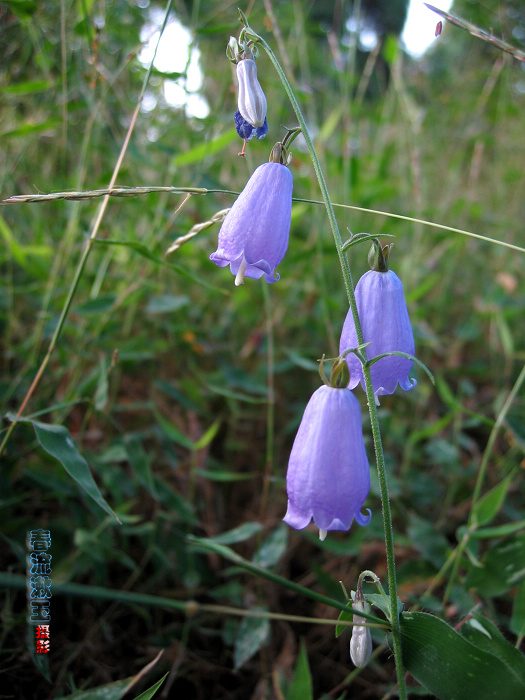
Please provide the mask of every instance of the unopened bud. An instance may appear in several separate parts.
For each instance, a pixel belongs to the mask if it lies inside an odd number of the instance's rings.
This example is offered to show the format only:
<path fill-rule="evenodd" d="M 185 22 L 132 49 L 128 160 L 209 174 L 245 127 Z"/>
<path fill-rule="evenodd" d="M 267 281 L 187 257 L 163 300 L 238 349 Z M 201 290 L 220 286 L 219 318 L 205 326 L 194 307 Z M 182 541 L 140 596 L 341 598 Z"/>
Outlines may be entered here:
<path fill-rule="evenodd" d="M 352 661 L 356 667 L 362 667 L 366 665 L 372 653 L 372 642 L 370 628 L 363 625 L 366 623 L 366 619 L 358 615 L 354 614 L 353 619 L 354 624 L 350 642 L 350 656 Z M 362 612 L 368 612 L 371 608 L 366 602 L 359 587 L 352 606 L 354 610 Z"/>
<path fill-rule="evenodd" d="M 254 60 L 246 58 L 237 63 L 237 75 L 239 88 L 238 95 L 238 109 L 242 117 L 250 124 L 255 127 L 262 127 L 266 118 L 267 104 L 266 98 L 257 78 L 257 68 Z"/>

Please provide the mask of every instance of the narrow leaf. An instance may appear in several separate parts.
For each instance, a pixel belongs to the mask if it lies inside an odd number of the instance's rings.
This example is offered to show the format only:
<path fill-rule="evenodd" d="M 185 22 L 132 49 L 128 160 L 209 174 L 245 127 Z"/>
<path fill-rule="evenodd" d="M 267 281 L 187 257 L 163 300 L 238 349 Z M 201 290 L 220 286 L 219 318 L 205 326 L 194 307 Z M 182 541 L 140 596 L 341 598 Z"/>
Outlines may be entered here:
<path fill-rule="evenodd" d="M 234 651 L 234 666 L 236 671 L 240 668 L 263 646 L 267 643 L 270 632 L 270 624 L 268 618 L 250 617 L 245 617 L 240 625 L 235 642 Z"/>
<path fill-rule="evenodd" d="M 63 426 L 43 423 L 29 419 L 19 419 L 19 422 L 32 424 L 38 441 L 43 449 L 62 464 L 66 471 L 77 483 L 96 503 L 121 524 L 121 522 L 102 496 L 94 480 L 86 461 L 78 451 L 67 429 Z"/>
<path fill-rule="evenodd" d="M 482 526 L 490 523 L 500 510 L 512 480 L 512 475 L 509 475 L 481 498 L 473 507 L 473 516 L 477 525 Z"/>
<path fill-rule="evenodd" d="M 256 533 L 262 530 L 262 524 L 255 522 L 248 522 L 220 535 L 211 538 L 207 538 L 207 541 L 222 545 L 229 545 L 245 541 L 250 538 Z"/>
<path fill-rule="evenodd" d="M 286 695 L 286 700 L 313 700 L 313 688 L 312 677 L 309 665 L 305 644 L 303 639 L 301 639 L 301 646 L 293 679 Z"/>
<path fill-rule="evenodd" d="M 525 636 L 525 580 L 518 587 L 514 602 L 510 624 L 511 631 L 518 636 Z"/>

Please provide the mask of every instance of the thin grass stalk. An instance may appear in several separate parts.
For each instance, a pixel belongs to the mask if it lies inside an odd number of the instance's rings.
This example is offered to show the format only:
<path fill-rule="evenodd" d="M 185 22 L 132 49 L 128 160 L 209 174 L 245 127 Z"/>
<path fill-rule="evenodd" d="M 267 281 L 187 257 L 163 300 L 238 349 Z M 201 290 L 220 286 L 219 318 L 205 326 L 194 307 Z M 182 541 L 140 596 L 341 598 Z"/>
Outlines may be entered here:
<path fill-rule="evenodd" d="M 17 419 L 21 417 L 29 401 L 46 369 L 60 336 L 88 258 L 110 199 L 110 195 L 106 193 L 100 207 L 97 217 L 78 266 L 58 323 L 45 356 L 17 413 Z M 117 178 L 132 135 L 146 88 L 149 82 L 159 44 L 167 23 L 173 0 L 168 0 L 163 23 L 151 62 L 146 74 L 128 130 L 111 178 L 108 189 L 111 190 L 114 186 Z M 14 420 L 10 426 L 0 446 L 0 457 L 18 421 Z"/>
<path fill-rule="evenodd" d="M 399 691 L 399 697 L 403 700 L 407 697 L 404 671 L 403 670 L 396 578 L 393 529 L 385 464 L 378 417 L 372 383 L 370 369 L 367 365 L 363 365 L 363 370 L 377 465 L 382 505 L 388 578 L 393 647 Z M 359 319 L 352 278 L 348 259 L 343 250 L 343 244 L 331 200 L 318 157 L 300 108 L 287 78 L 270 46 L 250 28 L 245 17 L 241 14 L 241 20 L 245 26 L 246 36 L 257 42 L 265 49 L 279 76 L 294 110 L 309 152 L 322 194 L 340 263 L 349 304 L 355 324 L 358 343 L 363 344 L 363 335 Z"/>

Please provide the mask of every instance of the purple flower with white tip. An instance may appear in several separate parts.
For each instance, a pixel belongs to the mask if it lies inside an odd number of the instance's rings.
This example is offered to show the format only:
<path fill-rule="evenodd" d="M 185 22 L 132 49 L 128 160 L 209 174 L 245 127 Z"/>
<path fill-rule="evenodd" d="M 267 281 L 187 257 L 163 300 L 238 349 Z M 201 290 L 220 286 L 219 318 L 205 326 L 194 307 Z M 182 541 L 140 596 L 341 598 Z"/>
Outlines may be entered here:
<path fill-rule="evenodd" d="M 255 61 L 251 58 L 247 57 L 237 63 L 236 68 L 238 83 L 238 109 L 243 119 L 254 127 L 262 127 L 266 119 L 267 105 L 266 98 L 257 77 L 257 69 Z"/>
<path fill-rule="evenodd" d="M 415 349 L 414 338 L 400 278 L 392 271 L 387 269 L 388 251 L 386 249 L 386 260 L 380 265 L 385 271 L 370 270 L 361 277 L 355 289 L 356 303 L 365 343 L 370 343 L 366 349 L 366 355 L 368 359 L 390 352 L 403 352 L 414 356 Z M 413 361 L 395 354 L 376 361 L 370 368 L 374 392 L 375 396 L 393 394 L 398 386 L 407 391 L 416 386 L 417 381 L 408 377 Z M 340 341 L 340 353 L 350 348 L 355 348 L 359 345 L 352 312 L 350 308 L 345 320 Z M 365 384 L 361 362 L 354 353 L 349 353 L 346 358 L 350 372 L 349 388 L 353 390 L 360 382 L 364 390 Z"/>
<path fill-rule="evenodd" d="M 289 461 L 287 475 L 288 506 L 284 521 L 293 528 L 304 529 L 313 519 L 319 530 L 320 540 L 324 539 L 328 531 L 345 531 L 350 528 L 354 519 L 361 526 L 367 525 L 372 514 L 362 515 L 361 509 L 369 493 L 370 487 L 369 465 L 363 439 L 360 404 L 349 389 L 322 385 L 312 396 L 306 408 L 294 442 Z"/>
<path fill-rule="evenodd" d="M 269 284 L 279 280 L 279 274 L 274 272 L 287 251 L 291 221 L 291 213 L 293 178 L 289 168 L 279 162 L 269 162 L 258 167 L 224 219 L 219 234 L 217 251 L 209 258 L 221 268 L 229 265 L 237 286 L 243 283 L 245 277 L 257 279 L 263 276 Z"/>

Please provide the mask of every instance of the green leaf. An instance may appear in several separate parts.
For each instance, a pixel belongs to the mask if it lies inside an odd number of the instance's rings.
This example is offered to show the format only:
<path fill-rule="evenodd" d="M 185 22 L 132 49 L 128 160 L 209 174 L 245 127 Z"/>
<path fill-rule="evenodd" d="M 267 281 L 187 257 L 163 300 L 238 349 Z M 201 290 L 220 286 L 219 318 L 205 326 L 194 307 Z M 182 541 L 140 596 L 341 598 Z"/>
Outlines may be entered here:
<path fill-rule="evenodd" d="M 194 444 L 191 439 L 182 433 L 179 429 L 166 419 L 159 413 L 155 410 L 155 417 L 166 436 L 174 442 L 190 450 L 194 450 Z"/>
<path fill-rule="evenodd" d="M 510 624 L 511 631 L 518 636 L 525 636 L 525 580 L 518 587 L 515 597 Z"/>
<path fill-rule="evenodd" d="M 312 677 L 309 665 L 305 644 L 303 638 L 301 641 L 300 650 L 293 678 L 286 695 L 286 700 L 313 700 L 313 688 Z"/>
<path fill-rule="evenodd" d="M 353 611 L 349 610 L 350 611 L 341 611 L 338 617 L 338 621 L 351 622 L 353 621 L 353 615 L 354 615 Z M 335 634 L 336 638 L 340 636 L 344 632 L 350 628 L 346 625 L 336 625 Z M 350 608 L 350 604 L 349 605 Z"/>
<path fill-rule="evenodd" d="M 8 5 L 13 13 L 23 19 L 29 18 L 37 9 L 37 3 L 33 0 L 4 0 L 4 3 Z"/>
<path fill-rule="evenodd" d="M 182 151 L 172 159 L 172 166 L 176 167 L 195 163 L 199 163 L 222 150 L 238 138 L 235 127 L 222 134 L 216 138 L 210 141 L 204 141 L 194 148 L 187 151 Z"/>
<path fill-rule="evenodd" d="M 86 461 L 78 451 L 67 429 L 62 425 L 45 424 L 35 420 L 21 418 L 17 421 L 33 425 L 38 442 L 45 451 L 60 462 L 67 472 L 88 495 L 103 509 L 121 524 L 121 522 L 102 496 L 94 480 Z M 8 415 L 9 419 L 14 420 L 14 416 Z"/>
<path fill-rule="evenodd" d="M 223 289 L 212 285 L 188 271 L 183 267 L 168 262 L 164 259 L 160 258 L 155 255 L 144 245 L 135 241 L 121 241 L 109 239 L 100 239 L 96 238 L 94 242 L 98 245 L 103 245 L 107 246 L 111 245 L 124 247 L 132 250 L 143 257 L 159 265 L 166 267 L 180 275 L 210 290 L 223 295 L 229 295 L 229 293 Z"/>
<path fill-rule="evenodd" d="M 28 270 L 31 270 L 31 263 L 27 260 L 28 256 L 47 257 L 53 254 L 53 249 L 49 246 L 23 246 L 18 242 L 16 237 L 7 223 L 4 218 L 0 215 L 0 236 L 4 239 L 5 245 L 5 249 L 11 254 L 13 259 L 22 267 Z"/>
<path fill-rule="evenodd" d="M 126 693 L 132 679 L 128 678 L 114 682 L 85 691 L 79 691 L 67 696 L 67 700 L 120 700 Z"/>
<path fill-rule="evenodd" d="M 288 539 L 288 530 L 287 526 L 281 523 L 266 539 L 256 553 L 253 559 L 254 563 L 264 568 L 270 567 L 276 564 L 286 551 Z"/>
<path fill-rule="evenodd" d="M 103 411 L 107 404 L 109 391 L 108 370 L 108 365 L 105 358 L 101 358 L 99 365 L 99 373 L 94 398 L 94 403 L 96 410 Z"/>
<path fill-rule="evenodd" d="M 495 656 L 507 666 L 508 670 L 508 674 L 512 674 L 519 683 L 525 688 L 525 656 L 517 649 L 506 640 L 494 623 L 478 614 L 474 614 L 460 629 L 460 633 L 479 648 Z"/>
<path fill-rule="evenodd" d="M 157 691 L 161 686 L 169 674 L 168 671 L 159 681 L 135 698 L 135 700 L 151 700 Z"/>
<path fill-rule="evenodd" d="M 53 118 L 43 122 L 37 123 L 27 122 L 16 128 L 0 134 L 0 138 L 4 139 L 31 135 L 45 131 L 53 131 L 61 125 L 61 119 Z"/>
<path fill-rule="evenodd" d="M 508 523 L 498 526 L 483 528 L 470 533 L 470 537 L 473 538 L 483 539 L 507 536 L 525 528 L 525 520 L 520 520 L 522 521 Z M 461 526 L 458 530 L 458 540 L 459 542 L 467 531 L 467 526 Z"/>
<path fill-rule="evenodd" d="M 31 81 L 0 87 L 0 94 L 26 95 L 45 91 L 53 87 L 53 82 L 41 80 L 39 81 Z"/>
<path fill-rule="evenodd" d="M 441 700 L 470 700 L 477 698 L 500 700 L 503 682 L 505 689 L 505 700 L 522 700 L 525 695 L 525 685 L 501 658 L 470 642 L 442 620 L 428 613 L 408 612 L 402 614 L 400 618 L 403 661 L 408 672 L 420 683 Z"/>
<path fill-rule="evenodd" d="M 259 523 L 255 522 L 248 522 L 222 534 L 215 537 L 207 538 L 205 541 L 211 542 L 222 545 L 229 545 L 245 541 L 252 537 L 256 533 L 262 530 L 263 526 Z"/>
<path fill-rule="evenodd" d="M 472 567 L 464 584 L 465 591 L 474 587 L 480 596 L 491 597 L 499 595 L 509 590 L 525 579 L 525 531 L 508 538 L 498 543 L 486 552 L 481 559 L 482 567 Z"/>
<path fill-rule="evenodd" d="M 142 484 L 153 497 L 157 500 L 159 499 L 156 489 L 151 469 L 150 459 L 147 453 L 144 451 L 140 442 L 136 437 L 130 436 L 126 440 L 126 451 L 127 457 L 133 470 Z"/>
<path fill-rule="evenodd" d="M 473 516 L 477 525 L 482 526 L 490 523 L 497 514 L 505 498 L 509 487 L 512 481 L 512 475 L 509 475 L 481 498 L 473 507 Z"/>
<path fill-rule="evenodd" d="M 194 445 L 194 450 L 199 450 L 203 449 L 209 445 L 217 433 L 219 428 L 221 424 L 221 419 L 216 419 L 213 424 L 209 427 L 198 441 Z"/>
<path fill-rule="evenodd" d="M 216 469 L 212 470 L 203 470 L 199 469 L 195 472 L 200 476 L 211 481 L 220 482 L 231 482 L 255 479 L 259 479 L 261 475 L 254 473 L 246 473 L 228 472 L 230 471 Z"/>
<path fill-rule="evenodd" d="M 239 627 L 234 646 L 234 666 L 235 670 L 239 669 L 263 646 L 267 643 L 270 632 L 270 624 L 268 618 L 262 617 L 245 617 Z"/>
<path fill-rule="evenodd" d="M 166 294 L 160 296 L 151 298 L 146 307 L 146 312 L 151 314 L 170 313 L 176 311 L 189 303 L 190 299 L 186 296 L 178 296 Z"/>

